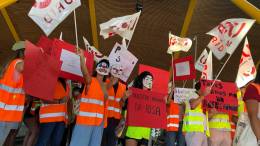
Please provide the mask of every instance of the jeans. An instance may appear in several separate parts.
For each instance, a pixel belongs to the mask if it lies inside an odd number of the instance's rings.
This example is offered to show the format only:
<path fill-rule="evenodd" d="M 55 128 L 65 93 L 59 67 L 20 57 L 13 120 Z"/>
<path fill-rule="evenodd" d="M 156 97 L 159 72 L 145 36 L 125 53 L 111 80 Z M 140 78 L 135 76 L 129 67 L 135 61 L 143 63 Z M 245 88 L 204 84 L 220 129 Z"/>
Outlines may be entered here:
<path fill-rule="evenodd" d="M 9 133 L 12 129 L 17 129 L 18 127 L 18 123 L 12 122 L 0 122 L 0 146 L 2 146 L 5 142 L 6 138 L 8 137 Z"/>
<path fill-rule="evenodd" d="M 40 123 L 40 131 L 39 136 L 37 142 L 35 146 L 47 146 L 50 142 L 50 146 L 59 146 L 61 143 L 65 128 L 65 123 L 63 122 L 52 122 L 48 123 Z"/>
<path fill-rule="evenodd" d="M 179 126 L 178 131 L 167 131 L 166 136 L 166 146 L 175 146 L 176 143 L 178 144 L 176 146 L 184 146 L 186 145 L 185 138 L 182 132 L 182 130 L 183 122 L 181 122 L 183 121 L 179 122 Z"/>
<path fill-rule="evenodd" d="M 102 146 L 116 146 L 117 144 L 117 140 L 118 140 L 115 134 L 115 129 L 118 125 L 120 121 L 119 119 L 109 118 L 108 119 L 108 123 L 107 128 L 104 129 L 102 140 Z"/>
<path fill-rule="evenodd" d="M 104 124 L 103 122 L 101 125 L 97 126 L 92 126 L 82 125 L 76 124 L 76 125 L 73 130 L 72 137 L 70 144 L 70 146 L 100 146 L 101 144 L 102 137 Z"/>

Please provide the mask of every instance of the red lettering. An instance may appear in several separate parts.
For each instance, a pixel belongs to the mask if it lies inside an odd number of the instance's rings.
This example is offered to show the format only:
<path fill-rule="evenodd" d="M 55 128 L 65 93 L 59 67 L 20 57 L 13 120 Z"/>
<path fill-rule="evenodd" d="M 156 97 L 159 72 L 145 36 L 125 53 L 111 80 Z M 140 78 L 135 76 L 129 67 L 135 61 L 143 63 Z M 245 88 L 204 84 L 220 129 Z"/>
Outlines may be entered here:
<path fill-rule="evenodd" d="M 50 23 L 54 20 L 49 16 L 48 15 L 44 17 L 44 21 L 48 23 Z"/>
<path fill-rule="evenodd" d="M 61 4 L 63 3 L 59 3 L 59 7 L 58 8 L 59 12 L 61 12 L 65 9 L 63 5 Z"/>

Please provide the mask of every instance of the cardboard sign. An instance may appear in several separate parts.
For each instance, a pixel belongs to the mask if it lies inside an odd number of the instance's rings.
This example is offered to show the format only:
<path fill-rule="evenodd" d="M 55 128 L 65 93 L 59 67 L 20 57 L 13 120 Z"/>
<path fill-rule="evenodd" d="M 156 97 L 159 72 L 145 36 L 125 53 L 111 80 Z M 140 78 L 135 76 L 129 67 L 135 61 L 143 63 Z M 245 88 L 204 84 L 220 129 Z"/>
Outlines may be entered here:
<path fill-rule="evenodd" d="M 24 84 L 25 92 L 30 95 L 34 96 L 41 99 L 48 100 L 52 100 L 54 97 L 55 90 L 58 77 L 60 71 L 61 63 L 60 61 L 53 57 L 48 55 L 48 54 L 42 52 L 42 50 L 28 41 L 26 41 L 25 57 L 24 64 L 24 73 L 23 71 L 24 78 Z"/>
<path fill-rule="evenodd" d="M 125 82 L 126 82 L 133 70 L 138 60 L 131 52 L 126 49 L 124 45 L 119 45 L 121 44 L 116 43 L 113 48 L 109 56 L 109 58 L 110 66 L 117 65 L 119 65 L 118 64 L 122 66 L 123 72 L 120 78 L 122 80 Z"/>
<path fill-rule="evenodd" d="M 166 129 L 166 118 L 167 114 L 166 109 L 166 103 L 164 98 L 164 94 L 158 93 L 151 91 L 133 88 L 128 89 L 132 91 L 132 95 L 128 98 L 127 113 L 127 125 L 130 126 L 137 126 L 155 128 L 161 128 Z"/>
<path fill-rule="evenodd" d="M 80 58 L 76 53 L 76 47 L 70 44 L 60 40 L 56 39 L 55 39 L 53 43 L 53 51 L 52 53 L 57 59 L 62 61 L 61 71 L 59 76 L 64 78 L 82 82 L 84 82 L 83 77 L 80 66 Z M 93 68 L 94 58 L 93 54 L 91 54 L 86 51 L 85 50 L 86 64 L 86 65 L 90 74 L 92 74 Z"/>
<path fill-rule="evenodd" d="M 211 90 L 211 93 L 207 96 L 206 96 L 204 101 L 203 102 L 203 108 L 207 110 L 215 108 L 217 111 L 230 114 L 236 114 L 238 109 L 237 90 L 236 84 L 231 82 L 224 82 L 216 81 L 214 85 Z M 201 80 L 201 87 L 203 91 L 207 86 L 211 86 L 213 82 L 213 80 Z"/>
<path fill-rule="evenodd" d="M 152 91 L 153 91 L 165 94 L 166 95 L 168 91 L 168 84 L 169 76 L 169 72 L 161 69 L 146 65 L 140 64 L 139 66 L 139 70 L 138 72 L 139 74 L 143 72 L 143 71 L 147 71 L 151 73 L 153 76 L 153 84 Z"/>
<path fill-rule="evenodd" d="M 51 55 L 52 51 L 53 40 L 52 40 L 47 37 L 43 35 L 42 35 L 38 41 L 37 44 L 37 46 L 41 47 L 44 51 L 46 53 L 50 55 Z"/>
<path fill-rule="evenodd" d="M 173 62 L 174 76 L 174 80 L 188 80 L 195 79 L 196 77 L 196 73 L 194 65 L 194 62 L 192 56 L 188 56 L 186 57 L 174 60 Z"/>
<path fill-rule="evenodd" d="M 196 91 L 195 89 L 187 88 L 175 88 L 174 91 L 174 102 L 179 104 L 184 103 L 186 102 L 184 101 L 189 101 L 190 99 L 194 99 L 198 98 L 198 96 L 195 91 Z"/>
<path fill-rule="evenodd" d="M 204 49 L 204 50 L 201 54 L 197 60 L 195 64 L 195 69 L 201 72 L 203 71 L 204 66 L 206 63 L 208 57 L 208 53 L 206 49 Z"/>
<path fill-rule="evenodd" d="M 187 38 L 182 38 L 174 35 L 170 33 L 169 34 L 169 47 L 167 51 L 168 54 L 172 54 L 173 52 L 182 51 L 186 52 L 189 51 L 190 47 L 191 49 L 192 43 L 191 39 Z"/>

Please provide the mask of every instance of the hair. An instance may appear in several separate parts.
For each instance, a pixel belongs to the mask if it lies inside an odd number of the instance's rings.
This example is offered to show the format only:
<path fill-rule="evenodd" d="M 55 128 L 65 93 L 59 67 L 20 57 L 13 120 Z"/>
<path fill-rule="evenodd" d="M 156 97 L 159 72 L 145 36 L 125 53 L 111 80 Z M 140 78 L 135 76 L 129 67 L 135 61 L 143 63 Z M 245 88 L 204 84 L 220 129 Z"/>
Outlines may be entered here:
<path fill-rule="evenodd" d="M 199 81 L 195 83 L 195 87 L 196 91 L 199 91 L 201 87 L 201 85 L 200 81 Z"/>
<path fill-rule="evenodd" d="M 66 80 L 64 78 L 60 78 L 59 76 L 58 80 L 62 85 L 66 92 L 67 89 L 67 87 Z"/>
<path fill-rule="evenodd" d="M 133 86 L 135 88 L 143 89 L 143 79 L 147 76 L 149 75 L 152 76 L 153 79 L 153 76 L 150 72 L 146 71 L 143 72 L 136 77 L 134 81 Z"/>
<path fill-rule="evenodd" d="M 260 66 L 258 66 L 257 70 L 256 79 L 255 77 L 254 83 L 259 84 L 260 84 Z"/>

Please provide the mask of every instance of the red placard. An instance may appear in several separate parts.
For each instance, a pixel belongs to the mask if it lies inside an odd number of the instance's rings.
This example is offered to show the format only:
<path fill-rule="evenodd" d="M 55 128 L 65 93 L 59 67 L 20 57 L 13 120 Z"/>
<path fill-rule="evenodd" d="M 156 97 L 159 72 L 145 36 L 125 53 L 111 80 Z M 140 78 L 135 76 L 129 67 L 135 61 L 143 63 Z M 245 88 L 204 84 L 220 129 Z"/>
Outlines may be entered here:
<path fill-rule="evenodd" d="M 194 64 L 194 60 L 193 60 L 192 56 L 188 56 L 183 58 L 173 60 L 173 64 L 171 65 L 173 65 L 174 75 L 174 80 L 191 80 L 196 78 L 196 73 Z"/>
<path fill-rule="evenodd" d="M 50 55 L 51 55 L 52 49 L 53 40 L 52 40 L 47 37 L 43 35 L 42 35 L 38 41 L 36 45 L 42 48 L 43 48 L 44 52 Z"/>
<path fill-rule="evenodd" d="M 24 62 L 24 73 L 23 71 L 24 79 L 24 87 L 26 94 L 27 94 L 46 100 L 52 100 L 54 97 L 55 89 L 60 69 L 61 65 L 61 62 L 55 58 L 45 53 L 43 53 L 41 49 L 28 41 L 26 41 L 25 57 Z"/>
<path fill-rule="evenodd" d="M 76 51 L 76 47 L 75 46 L 63 41 L 56 39 L 54 39 L 53 46 L 52 55 L 56 57 L 57 59 L 61 60 L 61 54 L 64 50 L 68 52 L 70 52 L 75 55 Z M 61 70 L 59 76 L 64 78 L 73 80 L 75 81 L 84 82 L 82 75 L 76 74 L 69 72 L 68 72 Z M 94 58 L 93 54 L 92 54 L 87 51 L 85 51 L 86 63 L 86 65 L 90 74 L 92 75 L 93 68 L 94 62 Z M 79 68 L 81 67 L 79 66 L 78 66 Z M 78 65 L 80 65 L 79 63 Z"/>
<path fill-rule="evenodd" d="M 215 108 L 217 111 L 230 114 L 236 114 L 238 110 L 237 90 L 236 84 L 231 82 L 226 82 L 216 81 L 214 85 L 211 89 L 211 93 L 207 96 L 206 96 L 204 101 L 203 102 L 203 108 L 207 110 Z M 213 81 L 211 80 L 201 80 L 201 87 L 203 91 L 208 85 L 209 87 L 212 85 Z"/>
<path fill-rule="evenodd" d="M 169 73 L 170 72 L 161 69 L 146 65 L 142 64 L 140 64 L 139 67 L 139 74 L 144 71 L 150 71 L 148 72 L 152 73 L 153 77 L 153 86 L 152 91 L 158 92 L 162 93 L 167 94 L 168 90 Z"/>
<path fill-rule="evenodd" d="M 132 91 L 132 95 L 128 98 L 127 113 L 127 125 L 130 126 L 150 127 L 151 128 L 161 128 L 166 129 L 166 122 L 167 124 L 166 117 L 167 116 L 166 109 L 166 104 L 164 98 L 164 94 L 159 93 L 151 91 L 134 88 L 132 88 L 128 89 Z"/>

